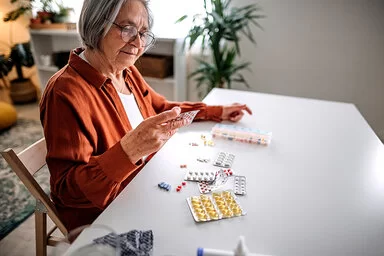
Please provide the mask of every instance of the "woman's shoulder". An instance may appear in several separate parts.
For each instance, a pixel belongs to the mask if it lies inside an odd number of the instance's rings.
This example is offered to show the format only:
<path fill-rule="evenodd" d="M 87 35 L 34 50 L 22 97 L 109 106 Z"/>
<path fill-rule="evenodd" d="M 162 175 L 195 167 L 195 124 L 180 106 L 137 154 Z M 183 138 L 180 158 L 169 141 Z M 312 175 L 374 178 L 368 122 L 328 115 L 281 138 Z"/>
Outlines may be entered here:
<path fill-rule="evenodd" d="M 87 81 L 68 65 L 67 65 L 53 75 L 48 81 L 45 89 L 45 93 L 51 95 L 51 97 L 58 96 L 69 97 L 71 98 L 79 96 L 83 96 L 87 93 L 87 89 L 90 86 Z"/>

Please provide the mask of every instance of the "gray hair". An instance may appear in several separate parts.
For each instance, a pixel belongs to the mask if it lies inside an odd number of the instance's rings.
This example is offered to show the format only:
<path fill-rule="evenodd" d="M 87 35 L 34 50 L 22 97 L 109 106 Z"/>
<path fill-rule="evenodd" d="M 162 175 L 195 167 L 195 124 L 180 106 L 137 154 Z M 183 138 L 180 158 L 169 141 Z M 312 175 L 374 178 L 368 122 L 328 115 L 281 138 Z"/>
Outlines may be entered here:
<path fill-rule="evenodd" d="M 100 50 L 99 44 L 101 40 L 108 32 L 112 25 L 111 21 L 115 20 L 121 8 L 126 2 L 131 0 L 85 0 L 82 8 L 78 24 L 79 28 L 79 32 L 81 39 L 83 45 L 91 49 L 95 49 Z M 148 5 L 150 0 L 139 0 L 144 6 L 147 12 L 148 16 L 148 24 L 150 30 L 153 24 L 153 18 L 150 10 Z"/>

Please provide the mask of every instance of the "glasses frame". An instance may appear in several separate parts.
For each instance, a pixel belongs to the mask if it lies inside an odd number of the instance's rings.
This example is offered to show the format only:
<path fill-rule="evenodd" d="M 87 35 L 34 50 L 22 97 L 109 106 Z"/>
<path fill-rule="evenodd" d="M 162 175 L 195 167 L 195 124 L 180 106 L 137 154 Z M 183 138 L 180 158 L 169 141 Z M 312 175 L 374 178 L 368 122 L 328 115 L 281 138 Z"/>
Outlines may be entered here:
<path fill-rule="evenodd" d="M 120 25 L 115 22 L 112 22 L 112 24 L 119 28 L 120 28 L 121 39 L 125 42 L 128 43 L 135 41 L 138 35 L 140 36 L 140 39 L 143 44 L 145 44 L 142 46 L 146 49 L 147 49 L 153 45 L 155 44 L 156 39 L 154 35 L 151 31 L 147 30 L 149 31 L 140 32 L 135 26 L 131 25 L 123 25 L 125 26 Z M 130 40 L 126 41 L 124 40 L 123 35 L 123 30 L 127 28 L 128 27 L 134 28 L 136 32 L 135 34 Z M 152 37 L 152 40 L 147 46 L 142 39 L 142 35 L 143 35 L 146 34 Z"/>

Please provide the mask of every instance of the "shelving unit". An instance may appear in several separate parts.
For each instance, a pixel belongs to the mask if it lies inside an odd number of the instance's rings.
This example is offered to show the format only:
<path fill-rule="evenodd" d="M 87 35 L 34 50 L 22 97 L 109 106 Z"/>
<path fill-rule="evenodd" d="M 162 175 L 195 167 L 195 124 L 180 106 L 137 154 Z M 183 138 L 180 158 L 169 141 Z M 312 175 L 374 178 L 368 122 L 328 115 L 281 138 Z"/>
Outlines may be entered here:
<path fill-rule="evenodd" d="M 168 77 L 164 79 L 145 77 L 145 79 L 154 90 L 163 95 L 169 100 L 182 101 L 187 100 L 187 95 L 186 60 L 184 52 L 182 48 L 183 39 L 171 38 L 156 38 L 156 44 L 147 52 L 153 54 L 158 54 L 162 55 L 173 56 L 174 68 L 173 77 Z M 52 75 L 59 70 L 57 66 L 51 65 L 43 65 L 40 56 L 45 55 L 51 55 L 56 52 L 68 51 L 81 46 L 79 35 L 76 30 L 37 30 L 31 29 L 30 31 L 32 50 L 36 64 L 37 64 L 38 74 L 42 91 L 43 91 L 47 82 Z"/>

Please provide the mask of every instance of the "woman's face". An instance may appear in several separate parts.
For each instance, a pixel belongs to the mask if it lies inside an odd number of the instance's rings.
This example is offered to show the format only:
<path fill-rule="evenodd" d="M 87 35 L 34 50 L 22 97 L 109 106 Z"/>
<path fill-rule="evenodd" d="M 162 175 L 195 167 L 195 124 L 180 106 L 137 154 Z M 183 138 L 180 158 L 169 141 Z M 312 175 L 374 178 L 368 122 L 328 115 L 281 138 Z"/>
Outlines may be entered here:
<path fill-rule="evenodd" d="M 105 56 L 116 69 L 122 70 L 133 65 L 136 61 L 143 53 L 145 49 L 139 35 L 132 42 L 126 43 L 121 37 L 121 30 L 117 25 L 112 25 L 105 37 L 101 41 L 101 49 Z M 140 33 L 148 30 L 148 15 L 146 9 L 140 1 L 136 0 L 128 0 L 121 8 L 114 22 L 115 23 L 120 26 L 124 26 L 128 25 L 135 26 Z"/>

